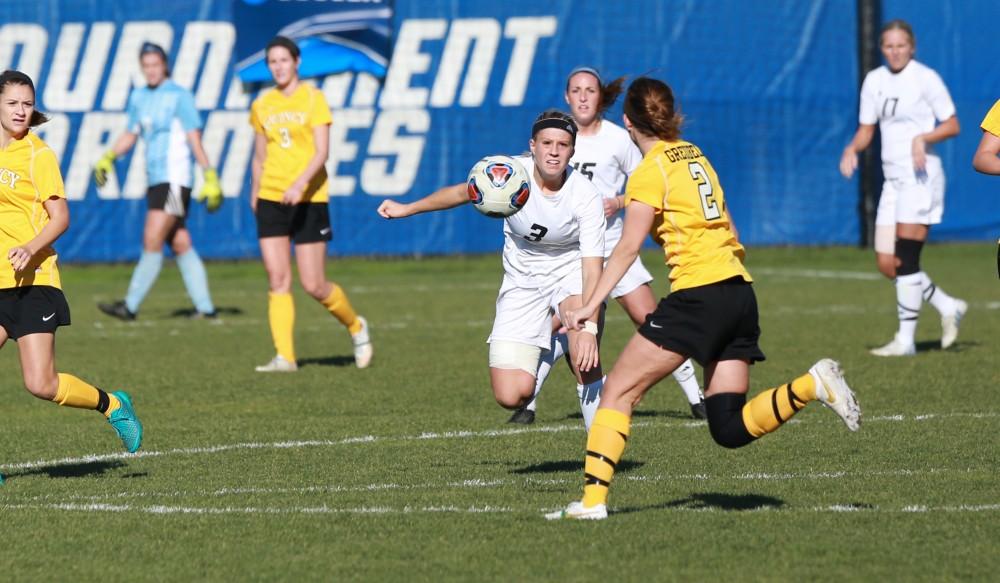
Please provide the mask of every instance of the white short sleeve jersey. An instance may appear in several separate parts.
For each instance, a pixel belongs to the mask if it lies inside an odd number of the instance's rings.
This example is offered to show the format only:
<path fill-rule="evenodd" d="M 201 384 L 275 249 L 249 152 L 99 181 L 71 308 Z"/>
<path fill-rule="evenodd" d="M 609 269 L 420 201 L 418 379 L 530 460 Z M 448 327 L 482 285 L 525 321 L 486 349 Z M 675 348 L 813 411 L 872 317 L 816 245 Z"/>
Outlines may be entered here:
<path fill-rule="evenodd" d="M 566 181 L 561 189 L 553 195 L 546 195 L 532 177 L 530 195 L 527 203 L 519 212 L 505 219 L 503 262 L 505 273 L 521 287 L 544 287 L 574 270 L 581 270 L 581 257 L 605 257 L 604 233 L 606 227 L 601 199 L 596 187 L 581 173 L 568 168 Z M 517 160 L 533 175 L 534 162 L 530 156 L 518 156 Z"/>
<path fill-rule="evenodd" d="M 594 135 L 578 135 L 574 155 L 569 162 L 575 169 L 593 182 L 602 197 L 611 198 L 623 193 L 626 179 L 642 160 L 642 154 L 629 136 L 626 130 L 610 121 L 602 120 L 598 133 Z M 623 222 L 622 213 L 617 213 L 608 219 L 605 238 L 606 256 L 610 254 L 621 237 Z"/>
<path fill-rule="evenodd" d="M 956 114 L 956 109 L 948 91 L 939 75 L 934 70 L 912 59 L 899 73 L 892 73 L 885 65 L 868 73 L 862 85 L 860 101 L 859 123 L 867 125 L 879 124 L 880 128 L 883 170 L 886 177 L 897 177 L 912 176 L 914 172 L 912 160 L 912 141 L 915 136 L 932 131 L 937 121 L 944 121 Z M 939 165 L 940 160 L 928 143 L 927 154 L 935 165 Z"/>

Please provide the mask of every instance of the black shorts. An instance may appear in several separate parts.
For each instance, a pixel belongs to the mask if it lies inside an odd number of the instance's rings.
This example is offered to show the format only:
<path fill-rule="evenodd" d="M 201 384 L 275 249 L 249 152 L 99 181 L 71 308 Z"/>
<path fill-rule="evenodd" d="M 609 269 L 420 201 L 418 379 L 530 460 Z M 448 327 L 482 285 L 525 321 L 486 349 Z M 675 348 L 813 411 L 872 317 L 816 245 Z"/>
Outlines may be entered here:
<path fill-rule="evenodd" d="M 642 336 L 661 347 L 694 359 L 701 365 L 723 360 L 746 360 L 752 363 L 766 359 L 758 344 L 760 333 L 757 304 L 752 285 L 737 277 L 720 282 L 674 292 L 662 299 L 653 313 L 648 316 L 638 331 Z"/>
<path fill-rule="evenodd" d="M 178 219 L 178 225 L 183 226 L 190 206 L 191 196 L 191 188 L 181 186 L 177 184 L 162 183 L 150 187 L 147 192 L 147 205 L 149 210 L 162 210 Z"/>
<path fill-rule="evenodd" d="M 285 205 L 277 202 L 258 199 L 256 213 L 258 238 L 277 237 L 289 237 L 295 244 L 302 244 L 331 241 L 332 237 L 332 231 L 330 223 L 327 203 L 302 203 L 294 205 Z"/>
<path fill-rule="evenodd" d="M 16 288 L 0 289 L 0 325 L 11 339 L 16 340 L 23 336 L 36 333 L 54 333 L 57 327 L 70 325 L 70 310 L 63 293 L 60 289 L 50 286 L 35 285 Z"/>

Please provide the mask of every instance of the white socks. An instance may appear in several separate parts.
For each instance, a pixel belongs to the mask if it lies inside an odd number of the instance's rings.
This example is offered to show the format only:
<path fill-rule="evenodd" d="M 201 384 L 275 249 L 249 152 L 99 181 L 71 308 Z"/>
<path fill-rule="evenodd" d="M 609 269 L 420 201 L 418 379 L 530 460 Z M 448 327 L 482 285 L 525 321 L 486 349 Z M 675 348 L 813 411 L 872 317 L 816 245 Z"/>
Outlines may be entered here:
<path fill-rule="evenodd" d="M 899 328 L 896 337 L 899 342 L 905 345 L 914 345 L 915 332 L 917 324 L 917 320 L 922 303 L 923 295 L 924 275 L 921 271 L 910 275 L 897 276 L 895 282 L 897 301 L 897 312 L 899 320 Z"/>
<path fill-rule="evenodd" d="M 699 404 L 703 398 L 696 376 L 694 365 L 689 358 L 678 368 L 672 374 L 673 378 L 677 381 L 691 405 Z"/>
<path fill-rule="evenodd" d="M 583 416 L 587 432 L 589 432 L 591 425 L 600 403 L 600 397 L 602 389 L 607 376 L 586 385 L 577 384 L 577 392 L 580 403 L 581 412 Z"/>
<path fill-rule="evenodd" d="M 923 300 L 929 303 L 943 316 L 953 316 L 957 308 L 955 299 L 936 286 L 925 272 L 920 271 L 918 275 L 922 276 L 922 296 Z"/>
<path fill-rule="evenodd" d="M 527 410 L 536 411 L 537 404 L 537 398 L 542 386 L 555 363 L 559 361 L 564 355 L 568 353 L 568 336 L 564 334 L 553 335 L 549 351 L 541 357 L 539 366 L 536 375 L 536 384 L 533 398 L 525 407 Z"/>

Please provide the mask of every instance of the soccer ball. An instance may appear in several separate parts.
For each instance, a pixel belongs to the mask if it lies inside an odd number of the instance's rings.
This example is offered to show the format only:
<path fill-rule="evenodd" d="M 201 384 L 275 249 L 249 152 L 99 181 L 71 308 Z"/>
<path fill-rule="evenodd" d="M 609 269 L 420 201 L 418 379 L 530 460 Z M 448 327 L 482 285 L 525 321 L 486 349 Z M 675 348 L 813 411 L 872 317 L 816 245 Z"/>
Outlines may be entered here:
<path fill-rule="evenodd" d="M 527 170 L 516 160 L 508 156 L 495 155 L 485 157 L 475 164 L 468 176 L 467 185 L 467 193 L 474 208 L 481 213 L 491 217 L 501 218 L 511 216 L 520 210 L 528 200 L 530 193 L 530 177 Z"/>

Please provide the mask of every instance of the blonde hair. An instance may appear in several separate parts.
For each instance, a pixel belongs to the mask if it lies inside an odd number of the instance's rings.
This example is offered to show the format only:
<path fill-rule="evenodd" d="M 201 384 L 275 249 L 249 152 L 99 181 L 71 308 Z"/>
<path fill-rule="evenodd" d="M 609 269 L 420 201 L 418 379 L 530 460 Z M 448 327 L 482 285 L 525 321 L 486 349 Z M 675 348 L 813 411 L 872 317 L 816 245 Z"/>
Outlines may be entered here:
<path fill-rule="evenodd" d="M 904 20 L 900 19 L 895 19 L 886 23 L 882 28 L 880 32 L 879 41 L 880 45 L 881 45 L 887 32 L 891 30 L 901 30 L 908 36 L 911 46 L 915 51 L 916 47 L 916 37 L 910 24 Z"/>

